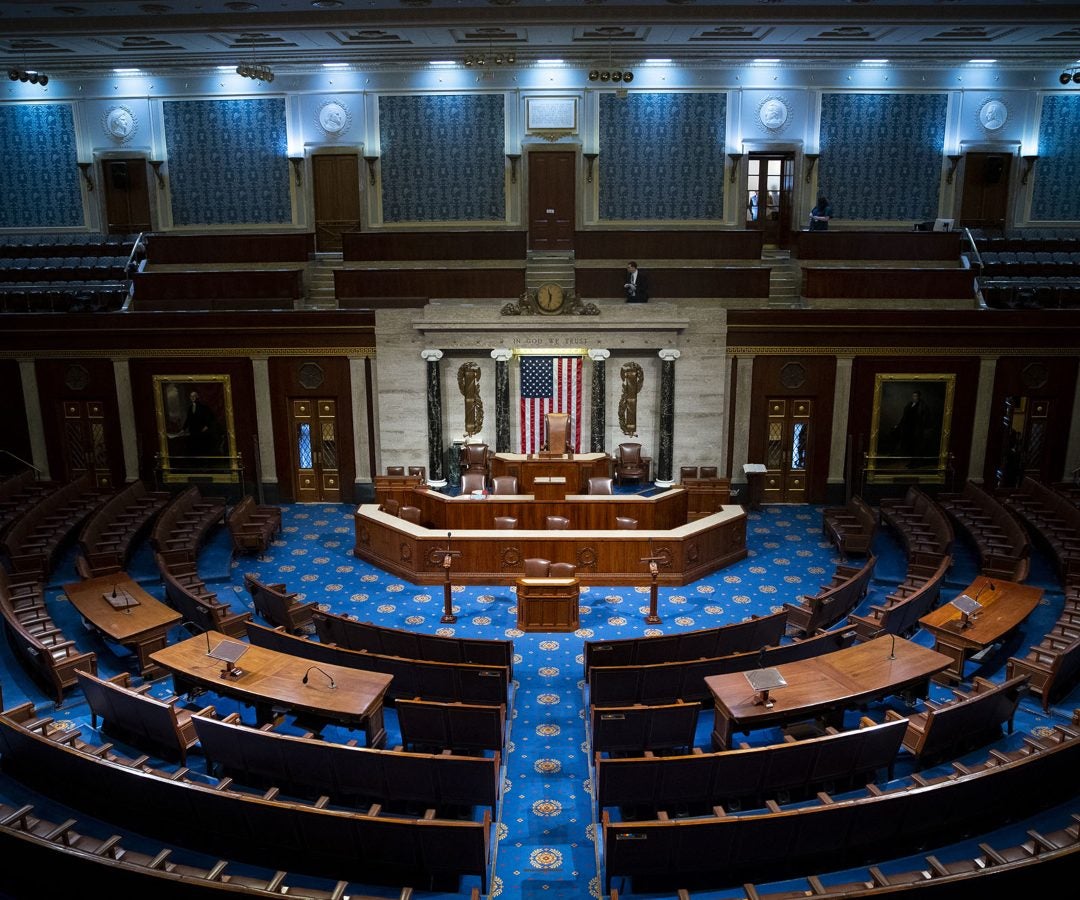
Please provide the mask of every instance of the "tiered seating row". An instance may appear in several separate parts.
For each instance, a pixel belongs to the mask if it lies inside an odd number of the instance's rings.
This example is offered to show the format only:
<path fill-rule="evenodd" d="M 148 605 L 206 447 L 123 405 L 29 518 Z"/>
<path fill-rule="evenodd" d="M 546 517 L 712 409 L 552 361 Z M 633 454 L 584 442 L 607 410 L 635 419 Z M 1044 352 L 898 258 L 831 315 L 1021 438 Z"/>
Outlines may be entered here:
<path fill-rule="evenodd" d="M 707 659 L 638 666 L 593 667 L 589 670 L 588 683 L 590 703 L 596 706 L 626 706 L 634 704 L 657 705 L 682 700 L 687 703 L 711 703 L 712 697 L 704 682 L 707 676 L 748 670 L 765 666 L 774 666 L 831 652 L 851 645 L 855 639 L 855 630 L 843 628 L 779 646 Z"/>
<path fill-rule="evenodd" d="M 1067 309 L 1080 307 L 1080 277 L 1058 276 L 981 277 L 978 281 L 984 304 L 991 309 L 1027 309 L 1031 308 L 1050 309 L 1060 308 Z"/>
<path fill-rule="evenodd" d="M 418 660 L 453 663 L 466 663 L 505 667 L 512 674 L 514 648 L 511 640 L 448 637 L 425 634 L 359 621 L 350 616 L 315 610 L 312 617 L 320 640 L 327 644 L 334 644 L 350 650 Z"/>
<path fill-rule="evenodd" d="M 506 705 L 484 705 L 455 702 L 448 703 L 416 699 L 397 698 L 396 706 L 402 742 L 405 749 L 430 748 L 434 750 L 474 753 L 490 750 L 502 753 L 505 745 L 506 723 Z"/>
<path fill-rule="evenodd" d="M 749 651 L 755 651 L 765 646 L 779 644 L 784 635 L 787 622 L 787 611 L 782 611 L 761 617 L 754 616 L 747 620 L 715 628 L 669 635 L 601 641 L 586 641 L 584 645 L 585 678 L 589 677 L 590 670 L 596 666 L 610 667 L 654 664 L 694 660 L 724 656 Z"/>
<path fill-rule="evenodd" d="M 1010 657 L 1006 665 L 1006 676 L 1030 675 L 1030 689 L 1041 696 L 1044 710 L 1049 711 L 1051 704 L 1068 692 L 1080 676 L 1080 577 L 1067 582 L 1065 593 L 1065 605 L 1057 623 L 1038 645 L 1032 647 L 1024 658 Z"/>
<path fill-rule="evenodd" d="M 876 563 L 876 556 L 871 556 L 862 567 L 838 565 L 829 585 L 824 585 L 816 596 L 804 595 L 797 604 L 784 603 L 788 616 L 788 628 L 804 636 L 812 636 L 822 629 L 827 628 L 849 614 L 866 595 Z"/>
<path fill-rule="evenodd" d="M 1018 582 L 1025 580 L 1030 566 L 1030 540 L 1021 526 L 996 499 L 969 480 L 960 494 L 938 495 L 937 502 L 970 535 L 978 550 L 983 574 Z"/>
<path fill-rule="evenodd" d="M 688 753 L 693 749 L 699 710 L 698 703 L 679 703 L 649 706 L 640 705 L 617 707 L 590 707 L 590 747 L 594 753 L 641 755 L 658 751 L 680 751 Z"/>
<path fill-rule="evenodd" d="M 37 481 L 35 470 L 26 469 L 0 482 L 0 534 L 12 522 L 28 508 L 35 505 L 48 494 L 60 487 L 54 481 Z"/>
<path fill-rule="evenodd" d="M 489 813 L 485 810 L 482 821 L 450 821 L 442 819 L 382 816 L 376 805 L 365 813 L 328 807 L 329 797 L 313 803 L 279 800 L 276 787 L 259 796 L 233 789 L 230 778 L 214 783 L 188 778 L 185 768 L 169 774 L 144 766 L 145 759 L 131 760 L 81 741 L 79 732 L 59 727 L 49 719 L 39 719 L 30 703 L 0 714 L 0 746 L 6 768 L 32 786 L 123 827 L 135 829 L 157 839 L 182 844 L 200 852 L 212 853 L 227 845 L 239 860 L 253 865 L 301 870 L 316 876 L 367 882 L 388 879 L 393 883 L 427 887 L 439 879 L 478 876 L 487 891 Z"/>
<path fill-rule="evenodd" d="M 0 281 L 8 284 L 21 282 L 120 281 L 127 277 L 128 255 L 110 256 L 45 256 L 13 258 L 0 257 Z"/>
<path fill-rule="evenodd" d="M 922 616 L 936 606 L 945 577 L 952 565 L 952 555 L 941 556 L 936 567 L 916 562 L 909 564 L 904 581 L 895 587 L 891 594 L 886 595 L 883 605 L 871 605 L 867 615 L 850 615 L 847 624 L 855 628 L 860 641 L 866 641 L 882 633 L 905 637 L 916 629 Z"/>
<path fill-rule="evenodd" d="M 170 556 L 180 556 L 182 551 L 170 551 L 169 554 L 154 554 L 165 588 L 165 599 L 192 624 L 204 631 L 215 630 L 236 638 L 244 636 L 246 624 L 251 620 L 251 613 L 232 613 L 230 604 L 218 600 L 216 593 L 209 590 L 198 574 L 196 564 L 183 558 L 170 560 Z"/>
<path fill-rule="evenodd" d="M 7 571 L 0 567 L 0 613 L 3 617 L 9 643 L 20 657 L 25 667 L 45 684 L 59 706 L 63 700 L 63 692 L 76 684 L 76 670 L 81 669 L 96 673 L 96 655 L 91 652 L 83 653 L 53 623 L 45 605 L 42 582 L 35 577 L 22 575 L 9 578 Z"/>
<path fill-rule="evenodd" d="M 300 603 L 295 593 L 287 593 L 285 584 L 265 585 L 249 573 L 245 575 L 245 586 L 251 595 L 256 611 L 275 626 L 283 627 L 291 633 L 299 633 L 312 624 L 312 615 L 317 606 L 316 602 Z"/>
<path fill-rule="evenodd" d="M 225 502 L 217 498 L 203 498 L 197 486 L 192 485 L 175 496 L 160 514 L 151 534 L 151 543 L 155 550 L 163 554 L 167 551 L 183 551 L 189 560 L 194 563 L 198 548 L 213 526 L 225 520 Z"/>
<path fill-rule="evenodd" d="M 136 234 L 123 235 L 96 233 L 36 233 L 23 235 L 13 234 L 0 235 L 0 258 L 35 257 L 61 257 L 99 255 L 128 257 L 140 235 Z"/>
<path fill-rule="evenodd" d="M 226 518 L 226 523 L 232 537 L 235 552 L 240 553 L 254 552 L 258 554 L 266 553 L 276 533 L 281 533 L 282 513 L 280 507 L 267 505 L 258 505 L 252 496 L 245 496 L 230 510 Z"/>
<path fill-rule="evenodd" d="M 633 877 L 635 891 L 704 885 L 716 887 L 759 877 L 766 870 L 775 878 L 796 877 L 808 871 L 865 863 L 868 856 L 891 858 L 962 830 L 983 829 L 1005 818 L 1029 814 L 1046 802 L 1047 784 L 1073 784 L 1080 757 L 1080 734 L 1058 725 L 1050 737 L 1025 737 L 1023 748 L 1008 755 L 994 752 L 982 767 L 954 765 L 956 772 L 913 786 L 883 790 L 871 784 L 865 796 L 841 801 L 820 793 L 819 803 L 732 816 L 718 808 L 717 815 L 696 819 L 614 822 L 606 811 L 602 816 L 605 890 L 615 876 Z"/>
<path fill-rule="evenodd" d="M 902 542 L 910 562 L 928 563 L 936 566 L 941 557 L 951 553 L 954 536 L 953 528 L 941 508 L 927 495 L 916 487 L 910 487 L 903 499 L 887 498 L 880 502 L 879 509 L 882 520 L 896 531 Z"/>
<path fill-rule="evenodd" d="M 878 770 L 888 770 L 889 778 L 904 735 L 906 720 L 877 724 L 865 718 L 859 729 L 762 747 L 690 755 L 609 759 L 596 755 L 597 798 L 599 807 L 623 807 L 653 811 L 653 815 L 685 809 L 708 810 L 718 804 L 738 804 L 748 801 L 762 802 L 788 796 L 803 797 L 823 785 L 851 785 L 859 776 L 873 777 Z"/>
<path fill-rule="evenodd" d="M 62 282 L 45 281 L 41 282 L 0 283 L 0 313 L 55 313 L 120 311 L 132 292 L 128 281 L 74 281 Z"/>
<path fill-rule="evenodd" d="M 402 698 L 497 705 L 506 704 L 510 679 L 508 667 L 502 666 L 439 662 L 391 656 L 353 650 L 291 635 L 280 629 L 269 629 L 248 621 L 246 628 L 248 639 L 254 645 L 319 662 L 393 675 L 387 695 L 390 699 Z"/>
<path fill-rule="evenodd" d="M 152 521 L 172 498 L 168 492 L 150 492 L 143 481 L 136 481 L 121 491 L 97 510 L 86 522 L 79 536 L 79 545 L 87 564 L 89 576 L 94 576 L 118 571 L 125 566 L 136 541 L 149 527 Z"/>
<path fill-rule="evenodd" d="M 843 507 L 826 508 L 823 512 L 823 533 L 835 543 L 840 553 L 865 555 L 870 553 L 877 526 L 877 518 L 872 509 L 857 494 Z"/>
<path fill-rule="evenodd" d="M 1039 532 L 1053 551 L 1058 567 L 1059 574 L 1063 581 L 1073 575 L 1080 576 L 1080 508 L 1056 491 L 1029 477 L 1025 477 L 1017 491 L 1008 493 L 1003 500 L 1004 504 L 1021 518 L 1033 529 Z"/>
<path fill-rule="evenodd" d="M 983 275 L 991 276 L 1062 276 L 1080 278 L 1080 251 L 1075 250 L 994 250 L 980 251 Z"/>

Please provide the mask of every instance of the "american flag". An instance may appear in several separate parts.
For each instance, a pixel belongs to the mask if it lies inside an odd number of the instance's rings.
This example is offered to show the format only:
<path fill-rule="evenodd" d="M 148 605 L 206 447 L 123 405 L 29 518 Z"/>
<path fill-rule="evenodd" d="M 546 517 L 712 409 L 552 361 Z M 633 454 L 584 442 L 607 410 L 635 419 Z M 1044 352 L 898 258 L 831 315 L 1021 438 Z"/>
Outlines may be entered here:
<path fill-rule="evenodd" d="M 575 453 L 580 452 L 580 436 L 583 362 L 581 357 L 537 357 L 521 357 L 520 371 L 521 381 L 520 419 L 521 453 L 531 453 L 539 451 L 545 442 L 545 414 L 549 412 L 565 412 L 569 414 L 571 426 L 571 447 Z"/>

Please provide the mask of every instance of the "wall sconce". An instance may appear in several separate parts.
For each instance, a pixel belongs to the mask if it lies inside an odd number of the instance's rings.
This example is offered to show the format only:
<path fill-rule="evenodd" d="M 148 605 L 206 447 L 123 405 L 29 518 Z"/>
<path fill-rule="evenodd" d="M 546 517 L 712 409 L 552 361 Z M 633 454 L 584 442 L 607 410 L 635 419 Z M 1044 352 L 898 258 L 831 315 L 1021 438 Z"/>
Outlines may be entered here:
<path fill-rule="evenodd" d="M 739 164 L 744 154 L 742 153 L 728 153 L 727 155 L 731 163 L 730 183 L 734 184 L 736 180 Z"/>
<path fill-rule="evenodd" d="M 78 162 L 77 165 L 80 170 L 87 187 L 88 192 L 94 191 L 94 184 L 90 175 L 90 171 L 93 165 L 93 162 Z"/>
<path fill-rule="evenodd" d="M 161 172 L 161 169 L 164 164 L 164 160 L 152 160 L 153 159 L 147 161 L 154 173 L 157 183 L 158 189 L 164 189 L 165 182 Z"/>
<path fill-rule="evenodd" d="M 1022 157 L 1024 167 L 1021 179 L 1021 185 L 1027 185 L 1028 181 L 1035 164 L 1038 159 L 1038 155 L 1026 155 Z"/>
<path fill-rule="evenodd" d="M 820 154 L 814 153 L 807 153 L 803 155 L 807 165 L 805 181 L 808 185 L 812 180 L 813 172 L 820 157 Z"/>
<path fill-rule="evenodd" d="M 288 160 L 292 166 L 294 174 L 295 182 L 296 186 L 301 186 L 302 182 L 302 167 L 304 160 L 304 156 L 289 156 Z"/>
<path fill-rule="evenodd" d="M 594 152 L 592 153 L 583 153 L 583 157 L 585 158 L 587 165 L 587 182 L 591 183 L 593 180 L 594 165 L 599 155 L 600 154 Z"/>
<path fill-rule="evenodd" d="M 374 187 L 376 184 L 376 165 L 379 159 L 379 156 L 364 156 L 364 161 L 367 163 L 369 174 L 370 185 Z"/>
<path fill-rule="evenodd" d="M 959 164 L 963 158 L 963 154 L 957 155 L 948 155 L 947 158 L 949 160 L 950 166 L 946 178 L 946 184 L 952 184 L 953 182 L 955 173 Z"/>
<path fill-rule="evenodd" d="M 511 167 L 511 183 L 517 183 L 517 174 L 518 164 L 521 158 L 521 154 L 506 154 L 506 157 L 510 163 Z"/>

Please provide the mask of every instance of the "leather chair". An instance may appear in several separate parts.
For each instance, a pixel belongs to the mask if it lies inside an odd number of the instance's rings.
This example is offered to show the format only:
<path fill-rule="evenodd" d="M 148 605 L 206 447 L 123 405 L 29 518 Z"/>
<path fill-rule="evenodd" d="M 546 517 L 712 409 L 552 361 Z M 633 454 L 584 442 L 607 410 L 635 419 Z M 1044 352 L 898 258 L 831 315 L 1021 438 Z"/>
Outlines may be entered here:
<path fill-rule="evenodd" d="M 689 479 L 696 479 L 698 476 L 698 466 L 682 466 L 680 469 L 680 482 L 683 482 Z"/>
<path fill-rule="evenodd" d="M 387 498 L 382 505 L 382 511 L 394 516 L 400 516 L 400 503 L 397 499 Z"/>
<path fill-rule="evenodd" d="M 560 562 L 551 564 L 548 571 L 548 577 L 555 578 L 572 578 L 576 577 L 576 565 L 571 563 Z"/>
<path fill-rule="evenodd" d="M 387 476 L 405 476 L 405 470 L 403 466 L 387 466 Z"/>
<path fill-rule="evenodd" d="M 415 477 L 426 478 L 426 470 L 424 466 L 409 466 L 407 474 Z"/>
<path fill-rule="evenodd" d="M 515 495 L 519 493 L 517 477 L 512 475 L 495 476 L 492 480 L 492 489 L 491 493 L 494 495 Z"/>
<path fill-rule="evenodd" d="M 405 505 L 400 508 L 400 518 L 415 524 L 420 524 L 421 518 L 421 509 L 417 507 L 409 505 Z"/>
<path fill-rule="evenodd" d="M 515 529 L 517 526 L 517 518 L 512 516 L 498 516 L 494 518 L 494 527 L 498 530 L 506 530 Z"/>
<path fill-rule="evenodd" d="M 474 491 L 481 491 L 486 490 L 486 477 L 483 472 L 469 472 L 462 475 L 461 490 L 461 494 L 470 494 Z"/>
<path fill-rule="evenodd" d="M 587 494 L 592 495 L 608 495 L 613 494 L 613 479 L 605 476 L 597 476 L 588 478 Z"/>
<path fill-rule="evenodd" d="M 569 527 L 569 519 L 562 516 L 550 515 L 545 518 L 545 527 L 549 530 L 567 530 Z"/>
<path fill-rule="evenodd" d="M 542 558 L 526 558 L 524 561 L 524 576 L 536 578 L 548 577 L 549 568 L 551 564 L 549 560 Z"/>
<path fill-rule="evenodd" d="M 486 476 L 488 472 L 489 460 L 489 448 L 487 444 L 477 443 L 463 445 L 460 452 L 460 468 L 462 473 L 478 472 Z"/>
<path fill-rule="evenodd" d="M 700 469 L 700 478 L 717 478 L 718 467 L 714 466 L 702 466 Z"/>
<path fill-rule="evenodd" d="M 647 482 L 650 470 L 651 458 L 641 455 L 641 443 L 623 443 L 619 445 L 614 467 L 614 477 L 618 484 L 627 479 Z"/>
<path fill-rule="evenodd" d="M 618 516 L 615 521 L 616 523 L 616 529 L 623 530 L 636 530 L 638 526 L 638 521 L 636 518 L 623 516 Z"/>

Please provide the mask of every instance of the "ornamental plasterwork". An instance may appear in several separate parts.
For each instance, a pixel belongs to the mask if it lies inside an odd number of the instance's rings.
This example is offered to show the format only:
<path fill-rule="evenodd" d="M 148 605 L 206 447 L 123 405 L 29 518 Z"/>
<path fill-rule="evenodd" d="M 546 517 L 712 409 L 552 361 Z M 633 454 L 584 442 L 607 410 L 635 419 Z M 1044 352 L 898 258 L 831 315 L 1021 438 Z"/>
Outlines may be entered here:
<path fill-rule="evenodd" d="M 131 140 L 138 129 L 138 119 L 128 106 L 116 105 L 108 108 L 102 116 L 102 125 L 105 132 L 110 138 L 119 143 L 125 143 Z"/>
<path fill-rule="evenodd" d="M 791 121 L 791 109 L 786 100 L 777 96 L 768 96 L 758 105 L 757 118 L 759 126 L 767 132 L 774 134 L 782 132 Z"/>
<path fill-rule="evenodd" d="M 982 103 L 977 112 L 978 123 L 985 131 L 993 133 L 1002 129 L 1008 120 L 1009 112 L 1008 106 L 1003 99 L 997 97 L 988 99 Z"/>
<path fill-rule="evenodd" d="M 347 132 L 352 125 L 352 114 L 348 107 L 343 103 L 337 100 L 327 100 L 318 107 L 315 117 L 316 123 L 320 130 L 331 137 L 337 137 Z"/>

